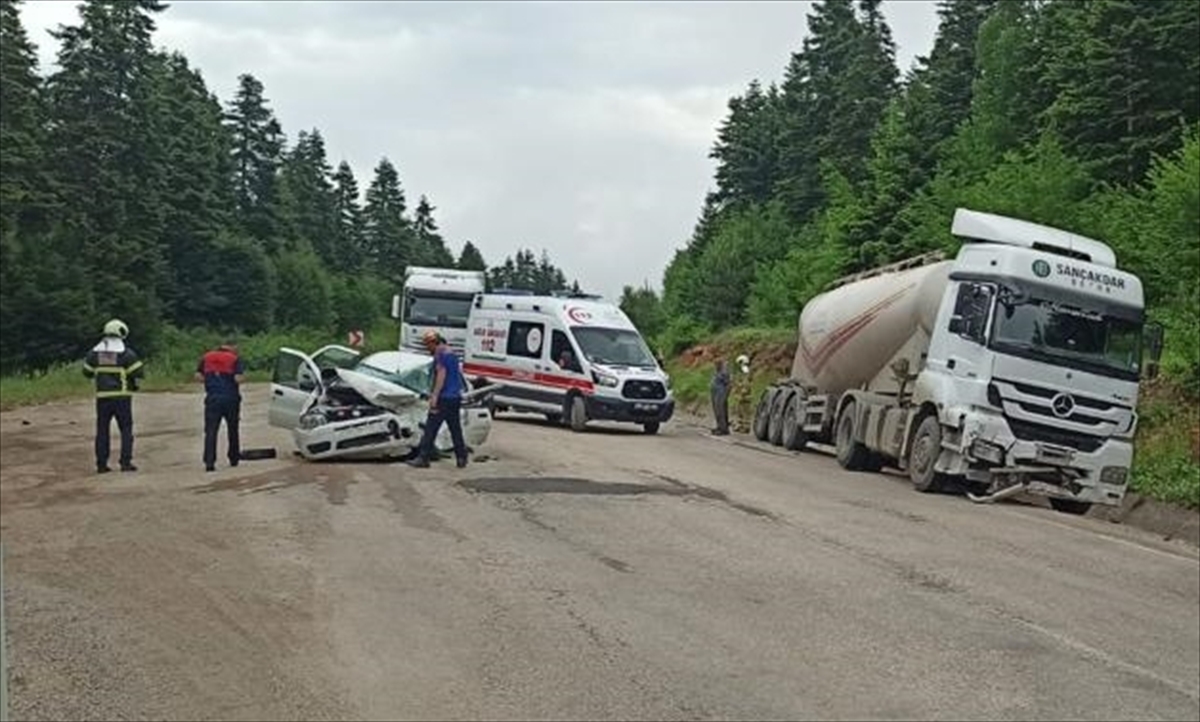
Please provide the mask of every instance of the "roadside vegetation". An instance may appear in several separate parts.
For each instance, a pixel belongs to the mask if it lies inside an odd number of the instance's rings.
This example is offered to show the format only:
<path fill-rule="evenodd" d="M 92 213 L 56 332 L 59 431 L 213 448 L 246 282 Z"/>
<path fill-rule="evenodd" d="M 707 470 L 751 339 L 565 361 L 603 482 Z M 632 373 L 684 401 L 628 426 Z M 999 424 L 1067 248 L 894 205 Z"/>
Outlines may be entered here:
<path fill-rule="evenodd" d="M 678 250 L 663 277 L 661 296 L 647 285 L 626 287 L 621 304 L 669 361 L 677 394 L 703 404 L 711 363 L 694 364 L 717 349 L 730 360 L 740 352 L 770 359 L 795 338 L 799 309 L 835 278 L 933 250 L 957 251 L 949 226 L 956 206 L 1019 217 L 1099 238 L 1114 247 L 1120 264 L 1143 279 L 1150 318 L 1163 323 L 1166 332 L 1161 378 L 1144 386 L 1133 487 L 1155 498 L 1200 508 L 1200 163 L 1200 58 L 1194 50 L 1200 32 L 1200 0 L 1155 3 L 1120 0 L 985 0 L 939 3 L 940 23 L 932 50 L 903 79 L 895 68 L 892 36 L 875 0 L 820 0 L 809 14 L 807 36 L 776 82 L 752 81 L 744 93 L 731 99 L 709 155 L 716 161 L 715 176 L 691 238 Z M 753 365 L 767 377 L 788 372 L 770 361 Z"/>

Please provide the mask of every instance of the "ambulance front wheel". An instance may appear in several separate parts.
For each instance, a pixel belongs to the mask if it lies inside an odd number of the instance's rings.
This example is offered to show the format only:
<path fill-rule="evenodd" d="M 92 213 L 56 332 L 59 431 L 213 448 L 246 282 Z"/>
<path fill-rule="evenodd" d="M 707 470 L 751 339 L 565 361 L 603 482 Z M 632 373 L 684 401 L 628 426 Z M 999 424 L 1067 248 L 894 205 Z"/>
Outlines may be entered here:
<path fill-rule="evenodd" d="M 657 434 L 660 428 L 660 423 L 657 421 L 650 422 L 643 423 L 643 428 L 645 433 L 649 435 Z"/>
<path fill-rule="evenodd" d="M 570 401 L 568 417 L 571 429 L 576 432 L 581 432 L 585 430 L 587 420 L 587 413 L 584 399 L 580 396 L 573 396 Z"/>

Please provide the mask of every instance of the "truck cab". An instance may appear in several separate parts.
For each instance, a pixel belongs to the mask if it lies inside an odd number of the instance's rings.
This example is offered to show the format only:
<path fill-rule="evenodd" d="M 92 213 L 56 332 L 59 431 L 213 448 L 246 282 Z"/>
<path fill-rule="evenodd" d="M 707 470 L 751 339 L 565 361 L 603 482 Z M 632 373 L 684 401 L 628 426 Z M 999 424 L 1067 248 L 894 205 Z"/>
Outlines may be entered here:
<path fill-rule="evenodd" d="M 1037 485 L 1061 509 L 1082 510 L 1094 503 L 1115 504 L 1123 498 L 1132 461 L 1139 379 L 1143 376 L 1143 347 L 1156 357 L 1162 330 L 1153 325 L 1145 332 L 1143 285 L 1137 277 L 1117 268 L 1113 250 L 1098 241 L 1010 218 L 959 210 L 951 231 L 966 240 L 954 263 L 930 340 L 926 365 L 915 383 L 913 404 L 935 410 L 942 430 L 939 441 L 960 451 L 940 454 L 931 471 L 989 483 L 999 470 L 1003 476 L 1021 476 L 1027 485 Z M 915 444 L 932 441 L 928 432 L 913 439 Z M 1012 485 L 991 483 L 992 492 Z"/>
<path fill-rule="evenodd" d="M 467 320 L 474 297 L 485 290 L 485 273 L 477 271 L 410 266 L 406 269 L 403 293 L 393 296 L 391 316 L 400 322 L 399 349 L 427 353 L 420 339 L 426 332 L 432 330 L 442 335 L 455 353 L 462 357 L 465 342 Z"/>
<path fill-rule="evenodd" d="M 488 384 L 501 386 L 492 397 L 496 411 L 511 410 L 543 414 L 550 421 L 567 423 L 574 431 L 582 431 L 590 420 L 636 423 L 652 435 L 673 415 L 674 403 L 669 380 L 631 320 L 616 306 L 594 297 L 512 295 L 491 293 L 477 296 L 471 308 L 463 370 L 477 387 Z"/>

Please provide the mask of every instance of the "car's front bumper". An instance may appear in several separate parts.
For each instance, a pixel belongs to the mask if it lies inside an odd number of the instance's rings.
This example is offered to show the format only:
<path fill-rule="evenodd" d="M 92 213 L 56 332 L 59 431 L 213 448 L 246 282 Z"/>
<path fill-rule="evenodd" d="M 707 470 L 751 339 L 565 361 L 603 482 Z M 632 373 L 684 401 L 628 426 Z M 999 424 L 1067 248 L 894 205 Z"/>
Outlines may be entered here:
<path fill-rule="evenodd" d="M 373 417 L 331 422 L 309 429 L 297 429 L 293 431 L 293 439 L 302 456 L 308 460 L 339 459 L 376 459 L 405 457 L 419 443 L 424 430 L 425 416 L 416 422 L 391 413 Z M 485 408 L 470 407 L 462 410 L 462 424 L 464 440 L 469 447 L 476 449 L 485 443 L 490 433 L 492 419 Z M 453 450 L 453 442 L 447 425 L 443 424 L 435 440 L 435 447 L 441 451 Z"/>
<path fill-rule="evenodd" d="M 657 400 L 627 399 L 593 395 L 584 398 L 588 418 L 593 420 L 635 423 L 666 422 L 673 416 L 675 404 L 674 399 Z"/>

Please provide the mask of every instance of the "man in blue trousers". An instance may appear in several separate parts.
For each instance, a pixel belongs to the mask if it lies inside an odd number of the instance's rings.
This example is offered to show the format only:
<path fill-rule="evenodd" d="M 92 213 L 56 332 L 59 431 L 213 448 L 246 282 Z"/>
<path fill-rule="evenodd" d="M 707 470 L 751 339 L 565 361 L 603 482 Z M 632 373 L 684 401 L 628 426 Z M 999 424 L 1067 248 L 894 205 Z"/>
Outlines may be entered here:
<path fill-rule="evenodd" d="M 429 397 L 429 411 L 426 421 L 424 431 L 416 457 L 406 463 L 422 469 L 428 467 L 435 452 L 434 444 L 443 422 L 447 423 L 453 442 L 458 469 L 466 466 L 468 451 L 464 440 L 461 422 L 462 397 L 466 386 L 459 359 L 446 344 L 444 339 L 434 331 L 427 331 L 422 340 L 425 346 L 434 357 L 434 381 Z"/>

